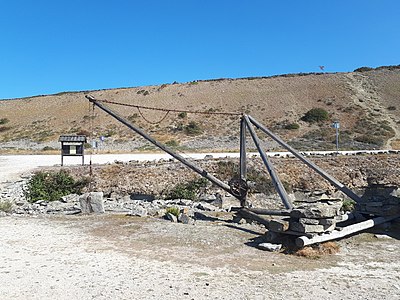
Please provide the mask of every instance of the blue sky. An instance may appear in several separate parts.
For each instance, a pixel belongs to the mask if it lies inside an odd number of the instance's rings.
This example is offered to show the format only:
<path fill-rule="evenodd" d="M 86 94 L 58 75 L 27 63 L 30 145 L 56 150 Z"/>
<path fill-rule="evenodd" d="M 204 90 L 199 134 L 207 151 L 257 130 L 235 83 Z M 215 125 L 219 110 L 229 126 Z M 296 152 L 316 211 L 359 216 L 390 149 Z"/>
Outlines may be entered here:
<path fill-rule="evenodd" d="M 111 1 L 99 0 L 2 0 L 0 6 L 0 99 L 13 98 L 60 92 L 137 86 L 227 77 L 232 78 L 306 72 L 320 72 L 318 66 L 323 65 L 326 72 L 346 72 L 362 66 L 400 65 L 400 1 L 396 0 L 291 0 L 249 0 L 167 0 L 115 0 Z"/>

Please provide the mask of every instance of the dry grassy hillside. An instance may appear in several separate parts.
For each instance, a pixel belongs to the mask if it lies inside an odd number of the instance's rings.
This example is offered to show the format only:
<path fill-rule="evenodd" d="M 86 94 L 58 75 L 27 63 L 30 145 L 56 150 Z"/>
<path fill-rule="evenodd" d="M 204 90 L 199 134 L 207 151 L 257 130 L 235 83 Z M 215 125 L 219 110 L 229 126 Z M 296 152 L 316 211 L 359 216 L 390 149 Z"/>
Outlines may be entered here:
<path fill-rule="evenodd" d="M 361 69 L 357 72 L 328 74 L 299 74 L 262 78 L 227 79 L 191 82 L 187 83 L 82 92 L 61 93 L 54 95 L 0 101 L 0 140 L 2 149 L 56 147 L 59 134 L 87 134 L 97 138 L 102 135 L 106 136 L 105 149 L 126 151 L 151 149 L 137 136 L 109 116 L 98 109 L 92 112 L 89 103 L 84 96 L 89 93 L 96 98 L 146 106 L 187 110 L 244 112 L 251 115 L 283 137 L 299 149 L 334 149 L 335 131 L 330 126 L 333 120 L 339 120 L 341 124 L 341 148 L 400 148 L 399 122 L 400 118 L 400 67 L 396 66 L 368 70 Z M 239 116 L 204 115 L 170 113 L 160 124 L 149 124 L 134 107 L 109 106 L 113 109 L 171 146 L 183 149 L 193 148 L 214 149 L 233 149 L 238 147 Z M 311 124 L 300 119 L 312 108 L 322 108 L 330 114 L 328 120 Z M 164 112 L 142 110 L 144 117 L 150 121 L 156 122 L 163 118 Z"/>

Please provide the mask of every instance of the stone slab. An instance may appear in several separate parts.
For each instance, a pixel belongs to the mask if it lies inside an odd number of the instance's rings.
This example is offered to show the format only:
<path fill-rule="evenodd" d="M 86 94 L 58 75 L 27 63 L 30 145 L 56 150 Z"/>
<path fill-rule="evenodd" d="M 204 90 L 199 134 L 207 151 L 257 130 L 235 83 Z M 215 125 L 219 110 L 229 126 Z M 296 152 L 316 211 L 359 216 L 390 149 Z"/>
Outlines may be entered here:
<path fill-rule="evenodd" d="M 103 213 L 105 212 L 104 207 L 103 196 L 103 192 L 89 192 L 91 193 L 86 193 L 79 197 L 80 208 L 81 208 L 82 213 Z"/>

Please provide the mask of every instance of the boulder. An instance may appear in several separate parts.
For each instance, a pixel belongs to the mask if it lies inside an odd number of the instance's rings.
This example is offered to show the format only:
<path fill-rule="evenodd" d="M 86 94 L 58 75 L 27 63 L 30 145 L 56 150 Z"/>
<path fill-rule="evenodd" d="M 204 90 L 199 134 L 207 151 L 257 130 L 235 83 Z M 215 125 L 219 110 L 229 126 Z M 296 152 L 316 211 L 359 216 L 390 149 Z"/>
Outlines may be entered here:
<path fill-rule="evenodd" d="M 180 213 L 178 217 L 178 221 L 184 224 L 194 224 L 194 220 L 188 216 L 188 215 L 184 213 Z"/>
<path fill-rule="evenodd" d="M 144 208 L 140 206 L 133 206 L 130 214 L 131 216 L 146 217 L 148 215 L 148 211 Z"/>
<path fill-rule="evenodd" d="M 297 219 L 303 218 L 314 219 L 331 218 L 336 216 L 340 214 L 341 203 L 335 204 L 333 205 L 325 203 L 316 203 L 312 204 L 306 205 L 293 209 L 290 214 L 290 217 Z"/>
<path fill-rule="evenodd" d="M 169 213 L 167 213 L 166 216 L 167 219 L 174 223 L 177 223 L 178 221 L 177 217 L 173 214 Z"/>
<path fill-rule="evenodd" d="M 104 213 L 103 196 L 103 192 L 91 192 L 89 193 L 83 194 L 83 195 L 79 197 L 80 206 L 82 213 Z"/>

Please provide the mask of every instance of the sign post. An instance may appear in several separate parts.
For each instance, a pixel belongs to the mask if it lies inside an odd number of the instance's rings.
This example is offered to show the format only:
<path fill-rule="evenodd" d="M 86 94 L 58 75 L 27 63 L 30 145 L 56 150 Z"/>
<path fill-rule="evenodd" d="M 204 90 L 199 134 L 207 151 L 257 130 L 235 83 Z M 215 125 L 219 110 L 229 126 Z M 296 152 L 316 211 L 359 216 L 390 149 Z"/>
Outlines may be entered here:
<path fill-rule="evenodd" d="M 339 131 L 340 125 L 339 121 L 334 121 L 333 125 L 332 123 L 332 128 L 335 128 L 336 132 L 336 150 L 338 153 L 339 149 Z"/>

